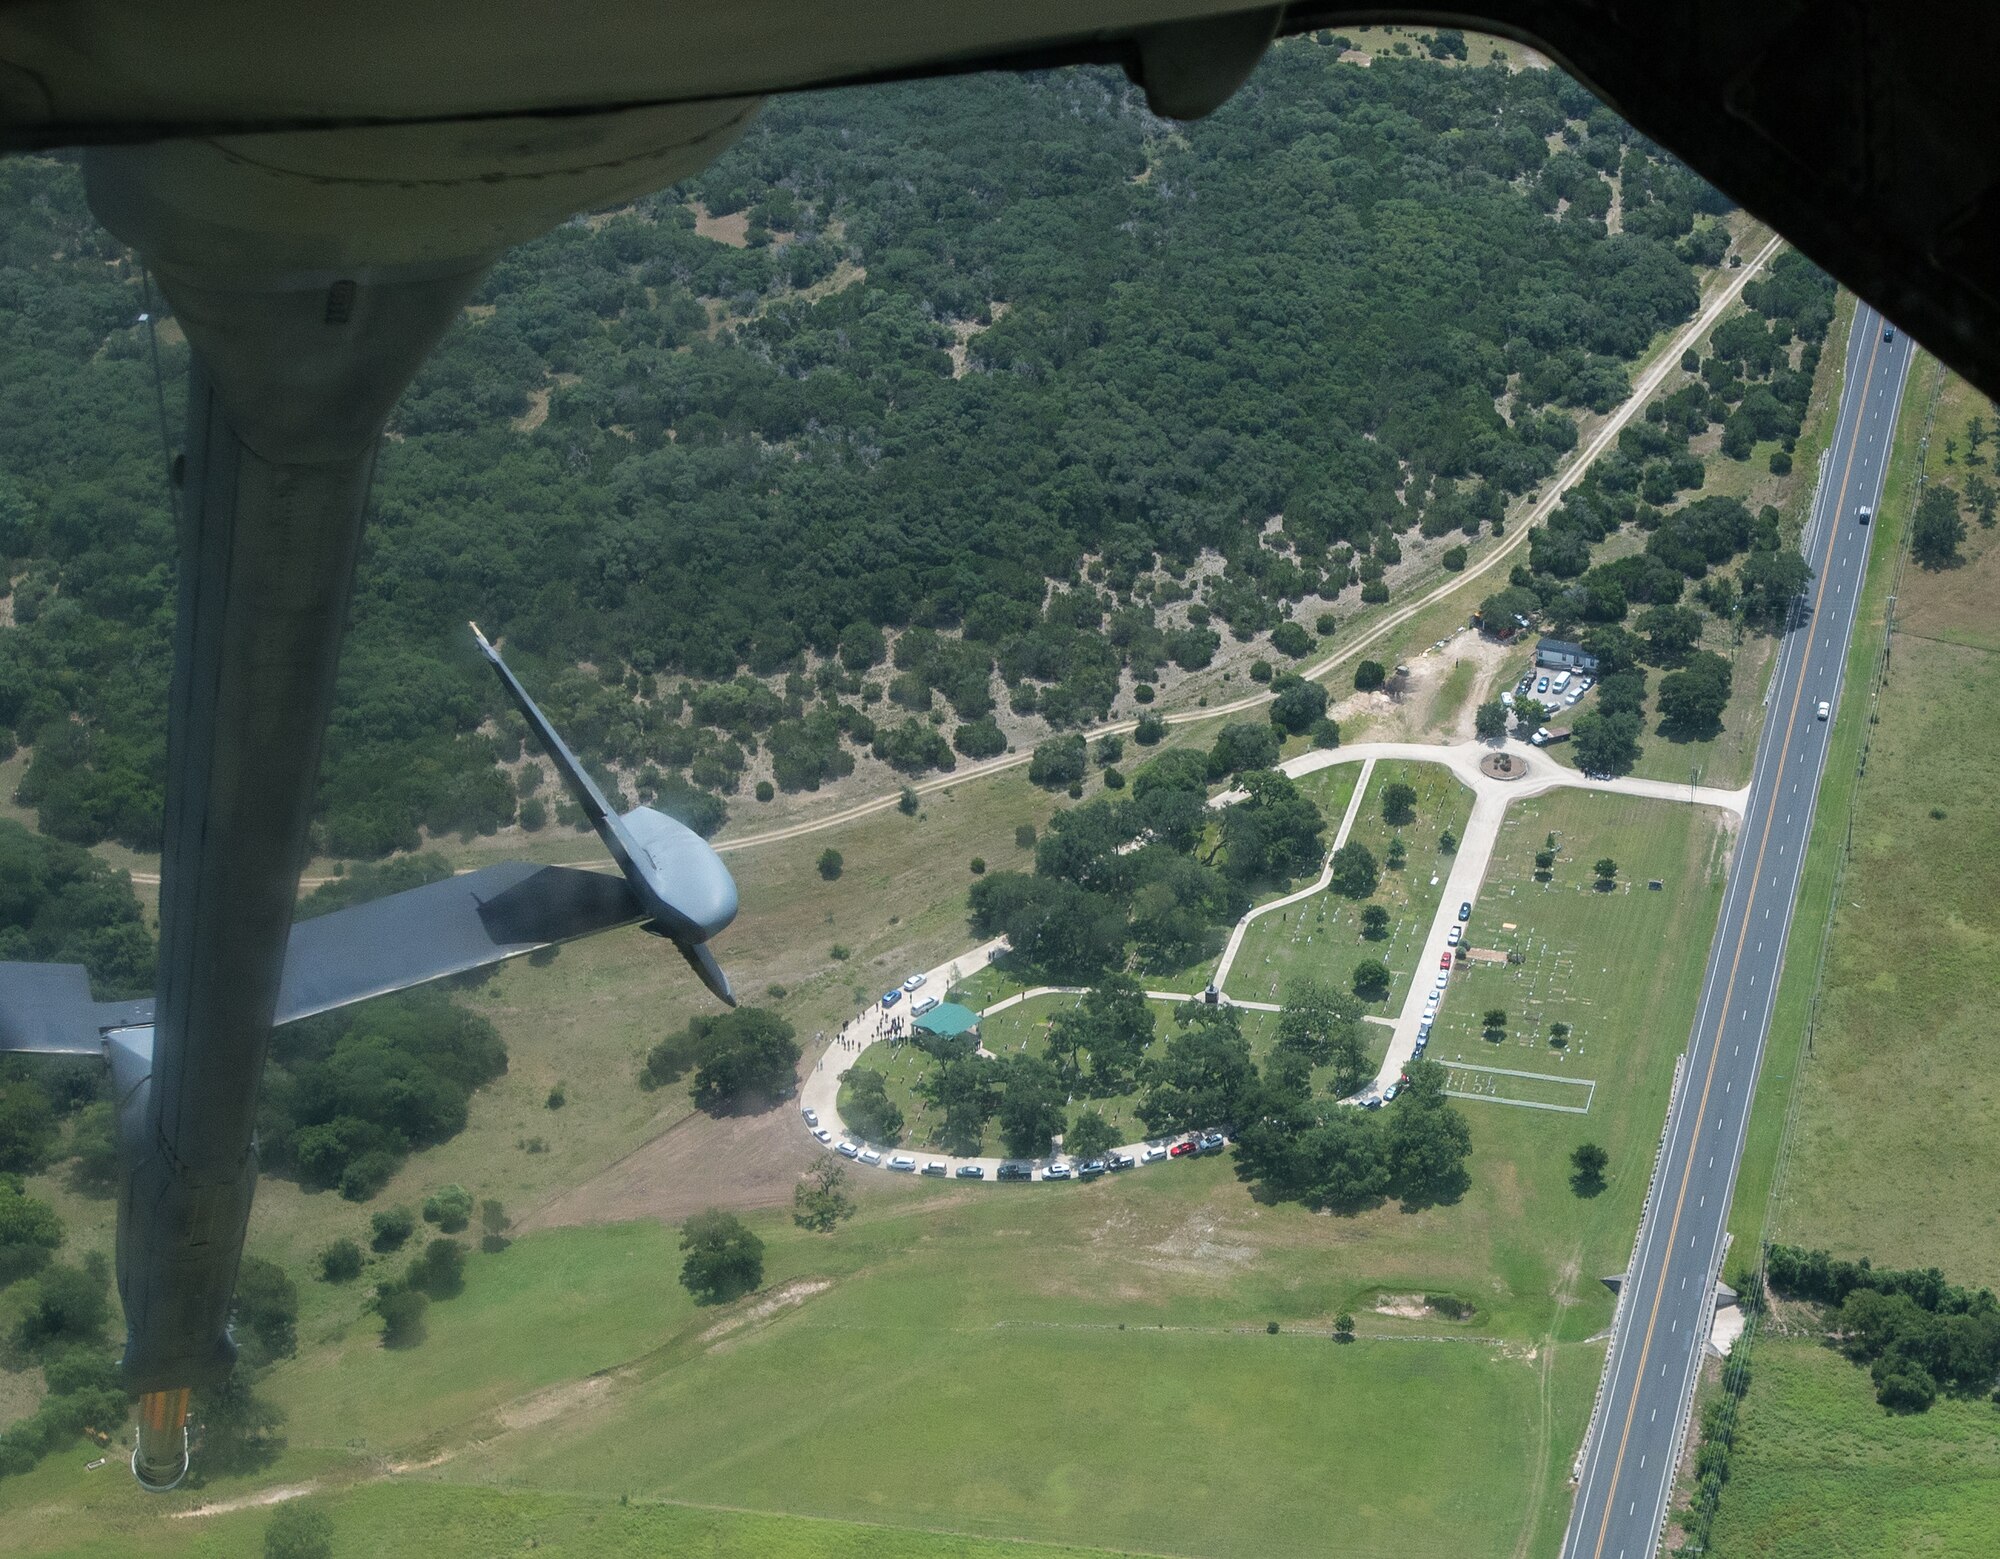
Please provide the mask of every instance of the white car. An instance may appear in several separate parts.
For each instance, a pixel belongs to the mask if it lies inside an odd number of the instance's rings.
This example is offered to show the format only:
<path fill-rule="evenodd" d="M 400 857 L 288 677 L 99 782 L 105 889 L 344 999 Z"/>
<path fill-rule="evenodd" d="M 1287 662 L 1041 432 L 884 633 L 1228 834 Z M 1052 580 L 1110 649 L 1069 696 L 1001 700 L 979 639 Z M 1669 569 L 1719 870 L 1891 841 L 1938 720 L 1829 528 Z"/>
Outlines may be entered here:
<path fill-rule="evenodd" d="M 1441 971 L 1437 976 L 1434 983 L 1434 988 L 1440 992 L 1447 988 L 1449 978 L 1448 973 Z"/>
<path fill-rule="evenodd" d="M 831 1132 L 825 1127 L 814 1127 L 812 1131 L 814 1138 L 824 1145 L 832 1142 Z"/>
<path fill-rule="evenodd" d="M 1825 701 L 1820 701 L 1817 707 L 1817 718 L 1822 721 L 1828 720 L 1830 715 L 1830 707 L 1829 703 Z"/>
<path fill-rule="evenodd" d="M 888 1163 L 888 1167 L 893 1170 L 907 1173 L 914 1172 L 916 1168 L 916 1162 L 913 1157 L 900 1153 L 891 1157 Z"/>
<path fill-rule="evenodd" d="M 1571 690 L 1565 697 L 1564 702 L 1565 706 L 1572 706 L 1578 702 L 1583 694 L 1581 689 Z"/>
<path fill-rule="evenodd" d="M 836 1152 L 845 1157 L 853 1159 L 858 1157 L 860 1151 L 854 1143 L 843 1139 L 836 1146 Z"/>
<path fill-rule="evenodd" d="M 1577 684 L 1579 691 L 1588 691 L 1594 684 L 1594 678 L 1587 676 L 1583 676 Z"/>
<path fill-rule="evenodd" d="M 880 1151 L 871 1147 L 862 1150 L 859 1155 L 860 1162 L 873 1166 L 882 1163 L 882 1155 Z"/>
<path fill-rule="evenodd" d="M 808 1127 L 818 1127 L 819 1121 L 816 1110 L 810 1107 L 802 1107 L 802 1115 Z"/>
<path fill-rule="evenodd" d="M 1166 1147 L 1159 1145 L 1150 1145 L 1144 1149 L 1141 1155 L 1141 1162 L 1150 1164 L 1164 1159 L 1169 1155 Z"/>
<path fill-rule="evenodd" d="M 1066 1180 L 1071 1178 L 1071 1169 L 1065 1164 L 1057 1162 L 1049 1164 L 1044 1168 L 1042 1178 L 1046 1180 Z"/>
<path fill-rule="evenodd" d="M 1459 945 L 1462 939 L 1462 928 L 1455 924 L 1449 928 L 1447 939 L 1447 946 L 1454 947 Z"/>
<path fill-rule="evenodd" d="M 927 976 L 922 973 L 910 975 L 903 983 L 902 988 L 907 992 L 913 992 L 922 987 L 927 982 Z"/>

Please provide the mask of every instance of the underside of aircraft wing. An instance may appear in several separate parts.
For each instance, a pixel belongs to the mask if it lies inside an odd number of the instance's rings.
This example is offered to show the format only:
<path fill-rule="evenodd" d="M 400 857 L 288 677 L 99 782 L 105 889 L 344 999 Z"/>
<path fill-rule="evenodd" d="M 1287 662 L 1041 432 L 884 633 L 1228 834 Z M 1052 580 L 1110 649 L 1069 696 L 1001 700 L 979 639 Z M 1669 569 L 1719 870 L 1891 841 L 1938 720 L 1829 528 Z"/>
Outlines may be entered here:
<path fill-rule="evenodd" d="M 297 923 L 291 932 L 274 1023 L 283 1025 L 367 999 L 483 968 L 545 947 L 642 921 L 647 914 L 622 877 L 577 868 L 508 862 Z"/>
<path fill-rule="evenodd" d="M 545 947 L 640 922 L 647 914 L 622 877 L 577 868 L 507 862 L 299 922 L 291 930 L 274 1024 L 282 1025 L 457 974 L 472 972 Z M 0 1052 L 102 1056 L 104 1031 L 153 1022 L 153 1001 L 95 1002 L 81 964 L 0 964 Z"/>

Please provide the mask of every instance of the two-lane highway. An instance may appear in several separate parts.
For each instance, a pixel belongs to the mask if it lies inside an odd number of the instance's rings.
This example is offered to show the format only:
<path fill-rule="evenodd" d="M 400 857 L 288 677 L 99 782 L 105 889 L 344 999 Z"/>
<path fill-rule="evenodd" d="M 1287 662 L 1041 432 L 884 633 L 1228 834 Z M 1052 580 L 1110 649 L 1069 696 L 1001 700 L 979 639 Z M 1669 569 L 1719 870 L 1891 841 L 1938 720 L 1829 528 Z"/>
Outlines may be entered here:
<path fill-rule="evenodd" d="M 1823 768 L 1830 722 L 1820 717 L 1820 705 L 1835 706 L 1874 527 L 1860 523 L 1860 507 L 1877 508 L 1911 353 L 1909 341 L 1865 304 L 1858 307 L 1848 346 L 1835 437 L 1802 549 L 1813 571 L 1800 624 L 1787 634 L 1774 670 L 1751 789 L 1685 1067 L 1617 1317 L 1603 1391 L 1562 1553 L 1564 1559 L 1650 1559 L 1660 1535 L 1673 1482 L 1673 1451 L 1706 1338 L 1710 1299 Z"/>

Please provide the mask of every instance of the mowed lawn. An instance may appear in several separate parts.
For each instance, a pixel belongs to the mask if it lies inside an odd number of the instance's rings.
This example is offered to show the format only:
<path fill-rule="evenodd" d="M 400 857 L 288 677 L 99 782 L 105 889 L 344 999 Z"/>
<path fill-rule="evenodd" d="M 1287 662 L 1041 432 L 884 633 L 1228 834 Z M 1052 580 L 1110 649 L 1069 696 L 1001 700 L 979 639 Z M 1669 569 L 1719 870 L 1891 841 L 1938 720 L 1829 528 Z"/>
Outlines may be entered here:
<path fill-rule="evenodd" d="M 1519 963 L 1461 961 L 1451 976 L 1434 1026 L 1428 1059 L 1613 1081 L 1633 1055 L 1661 1051 L 1670 1059 L 1686 1045 L 1707 944 L 1692 950 L 1677 947 L 1689 908 L 1706 906 L 1699 924 L 1711 929 L 1723 880 L 1727 837 L 1721 813 L 1683 804 L 1565 788 L 1510 805 L 1464 941 L 1472 949 L 1520 955 Z M 1595 863 L 1606 856 L 1618 863 L 1616 885 L 1609 893 L 1596 888 Z M 1547 881 L 1536 880 L 1535 858 L 1554 835 L 1556 861 Z M 1487 1040 L 1483 1017 L 1496 1008 L 1507 1015 L 1500 1040 Z M 1553 1043 L 1551 1029 L 1558 1021 L 1570 1025 L 1566 1046 Z"/>
<path fill-rule="evenodd" d="M 1325 821 L 1324 843 L 1330 851 L 1358 781 L 1361 767 L 1360 762 L 1343 762 L 1298 780 L 1299 789 L 1315 803 Z M 1200 956 L 1183 966 L 1140 971 L 1139 978 L 1147 988 L 1199 992 L 1213 979 L 1233 925 L 1212 927 L 1207 947 Z M 1323 862 L 1317 860 L 1300 879 L 1278 884 L 1260 884 L 1252 896 L 1253 905 L 1281 899 L 1316 879 Z M 1231 993 L 1242 999 L 1266 999 L 1247 988 L 1237 989 L 1232 975 Z M 1241 952 L 1236 967 L 1246 969 Z M 1217 835 L 1211 824 L 1210 843 Z"/>
<path fill-rule="evenodd" d="M 1728 1484 L 1713 1532 L 1713 1551 L 1737 1559 L 1856 1559 L 1989 1559 L 2000 1547 L 2000 1438 L 1991 1401 L 1942 1398 L 1923 1415 L 1891 1415 L 1876 1404 L 1868 1373 L 1814 1342 L 1765 1337 L 1755 1347 L 1753 1384 L 1744 1402 Z"/>
<path fill-rule="evenodd" d="M 1349 838 L 1367 845 L 1382 868 L 1376 894 L 1358 902 L 1330 890 L 1257 919 L 1247 931 L 1228 979 L 1228 992 L 1235 1000 L 1282 1001 L 1286 985 L 1296 977 L 1312 977 L 1349 989 L 1357 963 L 1370 956 L 1388 962 L 1393 976 L 1390 997 L 1368 1009 L 1381 1016 L 1399 1011 L 1437 909 L 1451 859 L 1438 846 L 1444 831 L 1462 836 L 1472 805 L 1472 793 L 1441 765 L 1399 761 L 1377 762 Z M 1319 791 L 1346 782 L 1339 794 L 1343 808 L 1359 766 L 1345 764 L 1304 777 L 1299 786 L 1329 811 L 1329 845 L 1341 814 Z M 1387 784 L 1407 783 L 1418 793 L 1415 822 L 1393 829 L 1382 818 L 1382 795 Z M 1392 917 L 1385 939 L 1373 942 L 1362 935 L 1361 914 L 1369 902 L 1382 905 Z M 1407 865 L 1393 872 L 1385 866 L 1389 841 L 1400 836 L 1407 852 Z"/>

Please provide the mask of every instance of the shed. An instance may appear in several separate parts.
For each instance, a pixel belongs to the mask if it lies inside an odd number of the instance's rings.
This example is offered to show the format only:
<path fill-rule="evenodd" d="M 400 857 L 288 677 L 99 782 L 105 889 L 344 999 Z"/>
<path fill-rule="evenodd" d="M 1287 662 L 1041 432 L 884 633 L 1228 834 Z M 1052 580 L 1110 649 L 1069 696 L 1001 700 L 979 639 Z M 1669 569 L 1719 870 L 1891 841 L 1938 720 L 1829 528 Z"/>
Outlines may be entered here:
<path fill-rule="evenodd" d="M 944 1002 L 921 1016 L 913 1019 L 913 1033 L 927 1034 L 941 1039 L 962 1039 L 968 1050 L 977 1046 L 979 1014 L 957 1003 Z"/>

